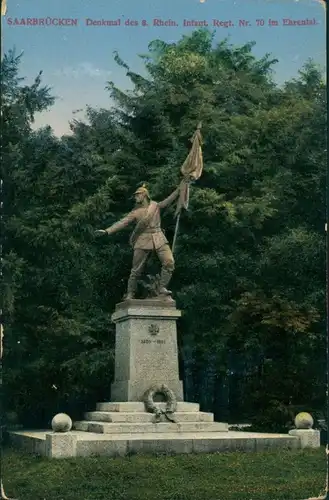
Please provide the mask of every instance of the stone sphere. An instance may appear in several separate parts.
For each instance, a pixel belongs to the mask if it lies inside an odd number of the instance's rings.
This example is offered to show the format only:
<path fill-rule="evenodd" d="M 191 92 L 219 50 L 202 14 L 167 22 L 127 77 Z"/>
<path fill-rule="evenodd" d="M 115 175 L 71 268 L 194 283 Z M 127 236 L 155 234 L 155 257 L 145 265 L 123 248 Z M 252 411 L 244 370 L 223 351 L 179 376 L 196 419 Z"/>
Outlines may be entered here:
<path fill-rule="evenodd" d="M 309 413 L 305 412 L 300 412 L 295 418 L 295 427 L 298 429 L 311 429 L 313 426 L 314 422 L 312 417 Z"/>
<path fill-rule="evenodd" d="M 72 421 L 70 417 L 66 414 L 62 413 L 58 413 L 60 414 L 56 414 L 52 420 L 51 425 L 54 432 L 69 432 L 72 428 Z"/>

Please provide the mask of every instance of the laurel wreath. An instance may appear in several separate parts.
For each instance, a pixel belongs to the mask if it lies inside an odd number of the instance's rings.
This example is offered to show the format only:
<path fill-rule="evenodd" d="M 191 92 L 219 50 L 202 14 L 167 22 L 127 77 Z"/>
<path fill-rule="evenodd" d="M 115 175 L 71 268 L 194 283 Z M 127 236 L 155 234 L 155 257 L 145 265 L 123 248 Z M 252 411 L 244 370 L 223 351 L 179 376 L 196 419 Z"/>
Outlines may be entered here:
<path fill-rule="evenodd" d="M 176 398 L 172 390 L 164 384 L 160 386 L 156 385 L 153 386 L 145 392 L 144 399 L 145 408 L 147 412 L 155 414 L 155 419 L 154 423 L 160 422 L 162 414 L 169 421 L 173 423 L 177 423 L 172 416 L 177 410 L 177 403 Z M 166 407 L 164 411 L 156 405 L 154 401 L 154 396 L 157 394 L 161 394 L 165 397 L 166 401 Z"/>

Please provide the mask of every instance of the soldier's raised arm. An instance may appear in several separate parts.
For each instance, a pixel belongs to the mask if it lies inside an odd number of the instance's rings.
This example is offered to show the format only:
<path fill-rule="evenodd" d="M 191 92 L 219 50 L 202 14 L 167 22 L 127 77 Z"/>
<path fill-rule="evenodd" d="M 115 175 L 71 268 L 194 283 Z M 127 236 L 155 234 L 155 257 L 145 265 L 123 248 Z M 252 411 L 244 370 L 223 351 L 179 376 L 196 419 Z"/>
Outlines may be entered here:
<path fill-rule="evenodd" d="M 162 209 L 163 208 L 165 208 L 171 204 L 178 198 L 180 191 L 180 186 L 172 193 L 166 198 L 160 202 L 158 202 L 158 206 Z"/>
<path fill-rule="evenodd" d="M 112 234 L 121 230 L 128 226 L 131 223 L 135 220 L 136 216 L 135 211 L 133 210 L 126 216 L 111 226 L 104 230 L 98 230 L 97 229 L 96 234 L 102 235 L 100 234 Z"/>
<path fill-rule="evenodd" d="M 165 208 L 174 202 L 178 197 L 180 193 L 182 186 L 183 185 L 188 183 L 190 181 L 189 180 L 184 178 L 181 182 L 177 189 L 170 195 L 162 201 L 160 202 L 158 202 L 158 206 L 162 209 L 163 208 Z"/>

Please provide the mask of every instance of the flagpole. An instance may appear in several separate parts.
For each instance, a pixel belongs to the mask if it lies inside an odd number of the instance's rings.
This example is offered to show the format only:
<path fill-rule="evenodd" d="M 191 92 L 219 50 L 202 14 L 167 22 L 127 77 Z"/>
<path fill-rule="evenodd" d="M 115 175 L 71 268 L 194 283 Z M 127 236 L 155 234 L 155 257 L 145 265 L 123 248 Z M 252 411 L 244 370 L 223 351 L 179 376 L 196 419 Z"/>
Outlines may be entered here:
<path fill-rule="evenodd" d="M 176 246 L 176 242 L 179 230 L 180 219 L 182 211 L 182 206 L 181 206 L 177 215 L 176 216 L 176 221 L 174 234 L 172 246 L 172 252 L 174 255 L 174 251 Z M 190 185 L 192 181 L 191 180 L 185 181 L 188 182 L 187 189 L 188 197 L 189 199 L 189 195 Z"/>
<path fill-rule="evenodd" d="M 172 254 L 174 254 L 175 247 L 178 233 L 180 218 L 181 214 L 181 210 L 180 210 L 177 216 L 176 221 L 174 236 L 172 246 Z"/>

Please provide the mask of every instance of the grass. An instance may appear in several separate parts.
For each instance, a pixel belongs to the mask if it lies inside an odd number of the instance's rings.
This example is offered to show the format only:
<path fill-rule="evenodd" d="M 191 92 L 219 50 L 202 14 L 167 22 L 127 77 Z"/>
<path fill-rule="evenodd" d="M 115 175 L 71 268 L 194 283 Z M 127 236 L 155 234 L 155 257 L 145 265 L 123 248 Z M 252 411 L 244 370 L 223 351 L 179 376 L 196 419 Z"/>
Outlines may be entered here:
<path fill-rule="evenodd" d="M 203 455 L 186 455 L 153 457 L 135 456 L 124 458 L 115 458 L 99 457 L 55 460 L 33 456 L 9 449 L 3 450 L 2 475 L 7 496 L 20 500 L 208 500 L 301 500 L 313 496 L 317 496 L 324 491 L 326 466 L 325 449 L 322 447 L 316 450 L 280 451 L 261 453 L 227 453 Z"/>

